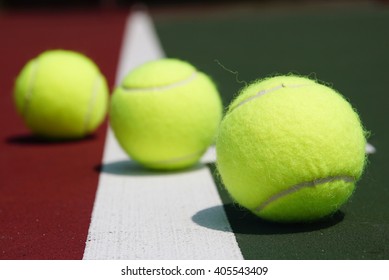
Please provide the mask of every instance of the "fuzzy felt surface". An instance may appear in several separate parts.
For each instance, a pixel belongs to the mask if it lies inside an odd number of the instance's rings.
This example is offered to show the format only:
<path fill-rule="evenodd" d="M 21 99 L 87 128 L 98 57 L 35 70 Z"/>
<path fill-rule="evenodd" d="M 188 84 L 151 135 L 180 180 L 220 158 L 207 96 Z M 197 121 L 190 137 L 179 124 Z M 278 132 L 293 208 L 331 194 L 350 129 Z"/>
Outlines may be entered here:
<path fill-rule="evenodd" d="M 108 87 L 105 79 L 94 62 L 82 54 L 71 51 L 59 50 L 45 51 L 37 57 L 29 61 L 21 71 L 15 83 L 14 98 L 18 111 L 23 118 L 27 126 L 37 135 L 53 138 L 74 138 L 81 137 L 94 131 L 102 122 L 107 112 L 108 94 Z"/>
<path fill-rule="evenodd" d="M 350 197 L 358 180 L 362 174 L 365 161 L 365 134 L 358 115 L 343 97 L 332 89 L 307 78 L 292 76 L 279 76 L 256 82 L 243 89 L 240 95 L 234 100 L 221 124 L 217 139 L 217 166 L 223 181 L 230 194 L 237 202 L 265 219 L 288 222 L 314 220 L 333 213 Z M 301 183 L 303 187 L 296 189 Z M 285 192 L 285 196 L 278 195 Z"/>
<path fill-rule="evenodd" d="M 145 64 L 131 72 L 124 80 L 122 85 L 116 89 L 112 97 L 110 116 L 110 122 L 116 137 L 123 148 L 132 158 L 147 167 L 158 169 L 171 169 L 182 168 L 195 164 L 214 139 L 222 114 L 222 106 L 220 97 L 216 87 L 208 76 L 198 71 L 188 63 L 174 59 L 162 59 Z"/>

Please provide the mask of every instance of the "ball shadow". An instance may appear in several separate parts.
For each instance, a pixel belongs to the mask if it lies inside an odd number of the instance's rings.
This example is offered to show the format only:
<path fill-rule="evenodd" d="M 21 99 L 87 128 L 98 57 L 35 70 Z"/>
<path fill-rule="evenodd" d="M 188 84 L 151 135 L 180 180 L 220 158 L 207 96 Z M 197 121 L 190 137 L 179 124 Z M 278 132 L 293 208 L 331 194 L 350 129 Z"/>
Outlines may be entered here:
<path fill-rule="evenodd" d="M 327 217 L 315 222 L 305 223 L 279 223 L 266 221 L 258 217 L 246 210 L 241 208 L 235 204 L 231 203 L 228 204 L 212 207 L 199 211 L 192 217 L 192 221 L 199 225 L 213 230 L 224 231 L 231 231 L 224 225 L 224 221 L 220 214 L 224 209 L 227 214 L 229 221 L 234 233 L 257 235 L 264 235 L 285 234 L 307 232 L 311 232 L 331 227 L 341 222 L 344 218 L 344 212 L 338 211 L 331 216 Z"/>
<path fill-rule="evenodd" d="M 183 173 L 195 171 L 204 168 L 205 165 L 200 163 L 188 168 L 175 170 L 158 170 L 148 169 L 142 166 L 136 162 L 131 160 L 123 160 L 119 161 L 102 164 L 99 164 L 94 167 L 94 170 L 99 173 L 104 173 L 117 175 L 124 176 L 161 176 L 166 175 Z"/>
<path fill-rule="evenodd" d="M 71 139 L 52 139 L 41 137 L 31 134 L 23 134 L 19 135 L 14 135 L 9 137 L 5 139 L 5 142 L 12 145 L 31 146 L 47 145 L 70 144 L 95 140 L 97 138 L 95 134 L 84 136 L 86 137 Z"/>

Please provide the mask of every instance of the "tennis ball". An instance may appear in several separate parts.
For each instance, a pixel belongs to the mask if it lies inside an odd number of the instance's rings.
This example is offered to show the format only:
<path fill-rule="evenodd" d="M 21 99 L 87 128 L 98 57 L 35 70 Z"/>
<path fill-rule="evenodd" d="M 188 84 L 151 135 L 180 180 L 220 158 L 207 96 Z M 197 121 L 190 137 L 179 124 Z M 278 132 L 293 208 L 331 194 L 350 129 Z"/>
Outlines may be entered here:
<path fill-rule="evenodd" d="M 220 126 L 216 141 L 217 167 L 226 188 L 234 200 L 263 219 L 281 222 L 298 222 L 313 221 L 331 215 L 345 203 L 354 191 L 355 185 L 362 174 L 365 162 L 365 133 L 358 116 L 349 103 L 338 93 L 332 89 L 307 78 L 294 76 L 279 76 L 255 82 L 243 89 L 230 106 Z"/>
<path fill-rule="evenodd" d="M 116 88 L 111 99 L 110 122 L 114 133 L 121 146 L 133 160 L 148 168 L 166 170 L 178 169 L 188 167 L 196 163 L 214 139 L 222 114 L 222 106 L 220 97 L 216 87 L 210 78 L 187 62 L 176 59 L 165 58 L 146 63 L 133 70 L 125 77 L 120 86 Z"/>
<path fill-rule="evenodd" d="M 88 58 L 80 53 L 64 50 L 50 50 L 44 52 L 26 64 L 16 79 L 14 91 L 14 100 L 18 111 L 26 124 L 34 134 L 49 138 L 78 138 L 93 132 L 102 122 L 106 114 L 108 98 L 108 89 L 106 81 L 96 65 Z"/>

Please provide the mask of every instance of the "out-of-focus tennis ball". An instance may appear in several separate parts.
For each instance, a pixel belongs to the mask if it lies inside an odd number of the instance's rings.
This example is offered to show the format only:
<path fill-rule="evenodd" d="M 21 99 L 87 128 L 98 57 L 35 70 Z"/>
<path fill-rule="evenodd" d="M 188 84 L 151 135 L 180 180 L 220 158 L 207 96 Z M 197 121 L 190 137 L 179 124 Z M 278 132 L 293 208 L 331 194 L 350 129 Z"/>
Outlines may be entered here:
<path fill-rule="evenodd" d="M 188 167 L 196 163 L 213 141 L 222 116 L 222 103 L 218 92 L 212 80 L 206 75 L 187 62 L 176 59 L 162 59 L 146 63 L 130 72 L 124 79 L 119 87 L 114 91 L 111 102 L 110 121 L 112 128 L 119 143 L 132 159 L 151 169 L 178 169 Z"/>
<path fill-rule="evenodd" d="M 17 109 L 26 124 L 34 134 L 44 137 L 60 139 L 79 138 L 91 133 L 100 125 L 106 116 L 108 97 L 108 89 L 106 81 L 99 69 L 93 61 L 82 54 L 73 51 L 61 50 L 50 50 L 44 52 L 27 63 L 21 71 L 16 80 L 14 91 L 14 98 Z"/>

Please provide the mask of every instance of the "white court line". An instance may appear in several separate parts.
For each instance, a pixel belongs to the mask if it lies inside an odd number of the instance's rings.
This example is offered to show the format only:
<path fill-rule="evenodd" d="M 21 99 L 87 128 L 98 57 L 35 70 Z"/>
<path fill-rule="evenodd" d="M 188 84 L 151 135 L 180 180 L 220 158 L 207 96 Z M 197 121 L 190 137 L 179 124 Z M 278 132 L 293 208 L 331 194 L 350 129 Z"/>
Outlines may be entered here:
<path fill-rule="evenodd" d="M 159 43 L 157 35 L 154 29 L 152 21 L 146 12 L 139 11 L 137 12 L 132 12 L 127 20 L 119 61 L 118 69 L 116 75 L 116 85 L 119 85 L 128 72 L 138 66 L 146 62 L 158 59 L 164 57 L 165 55 L 163 50 Z"/>
<path fill-rule="evenodd" d="M 83 259 L 243 259 L 242 255 L 230 226 L 210 171 L 203 163 L 190 170 L 176 173 L 155 173 L 144 170 L 131 162 L 119 146 L 116 141 L 111 130 L 109 128 L 105 146 L 103 161 L 103 168 L 101 172 L 84 255 Z M 128 71 L 138 65 L 147 61 L 163 57 L 163 52 L 156 37 L 152 22 L 146 13 L 141 12 L 131 14 L 127 23 L 126 34 L 117 75 L 117 85 Z M 215 156 L 214 147 L 201 159 L 205 163 L 213 160 Z"/>
<path fill-rule="evenodd" d="M 366 153 L 368 154 L 372 154 L 376 153 L 376 149 L 372 144 L 368 143 L 367 142 L 365 149 Z"/>

